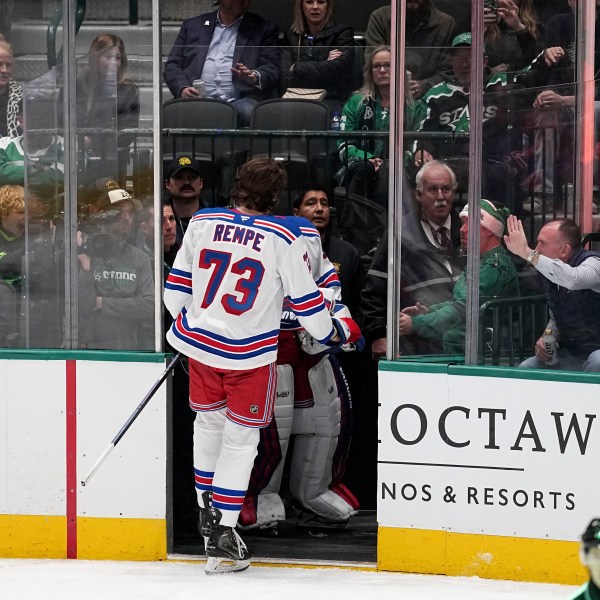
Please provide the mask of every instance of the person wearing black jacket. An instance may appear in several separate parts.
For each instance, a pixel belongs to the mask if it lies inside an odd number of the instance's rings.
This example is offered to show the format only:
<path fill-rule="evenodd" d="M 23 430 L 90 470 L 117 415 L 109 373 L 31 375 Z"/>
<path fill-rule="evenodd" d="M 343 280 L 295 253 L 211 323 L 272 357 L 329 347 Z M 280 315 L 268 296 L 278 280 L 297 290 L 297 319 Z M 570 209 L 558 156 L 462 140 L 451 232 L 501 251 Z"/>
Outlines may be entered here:
<path fill-rule="evenodd" d="M 454 173 L 446 164 L 432 160 L 420 169 L 416 177 L 416 197 L 418 202 L 417 215 L 407 215 L 402 232 L 400 290 L 400 308 L 414 305 L 419 302 L 427 306 L 452 298 L 454 284 L 463 267 L 459 254 L 460 220 L 454 208 L 454 198 L 457 185 Z M 375 361 L 386 354 L 386 346 L 388 255 L 387 232 L 379 246 L 367 275 L 362 294 L 362 330 L 371 347 L 372 356 Z M 425 346 L 415 338 L 407 337 L 402 339 L 402 352 L 407 354 L 428 353 L 437 349 Z"/>
<path fill-rule="evenodd" d="M 279 76 L 279 62 L 280 58 L 277 25 L 248 10 L 252 0 L 218 0 L 218 10 L 185 20 L 174 43 L 164 68 L 163 78 L 175 98 L 199 98 L 201 93 L 193 86 L 194 80 L 202 78 L 207 96 L 231 102 L 237 111 L 239 127 L 249 127 L 253 108 L 258 102 L 275 97 Z"/>
<path fill-rule="evenodd" d="M 325 101 L 333 112 L 341 112 L 342 105 L 354 87 L 361 87 L 352 78 L 352 67 L 354 59 L 353 44 L 354 31 L 352 27 L 338 23 L 332 17 L 335 0 L 296 0 L 294 7 L 294 19 L 289 31 L 284 34 L 282 60 L 282 84 L 283 92 L 290 87 L 326 89 Z"/>
<path fill-rule="evenodd" d="M 344 455 L 336 450 L 336 473 L 340 473 L 339 466 L 344 464 L 343 481 L 358 499 L 361 507 L 367 509 L 376 507 L 373 492 L 376 488 L 376 473 L 372 466 L 376 463 L 377 415 L 372 399 L 372 391 L 377 384 L 377 374 L 366 352 L 343 352 L 336 355 L 349 386 L 351 394 L 351 407 L 346 408 L 345 417 L 341 423 L 339 448 L 344 448 L 344 444 L 349 444 L 349 456 L 341 461 L 337 458 Z M 353 245 L 332 235 L 330 225 L 331 213 L 327 189 L 319 184 L 309 183 L 296 194 L 294 201 L 294 215 L 305 217 L 314 225 L 321 235 L 323 250 L 335 268 L 341 284 L 341 301 L 349 308 L 352 315 L 360 325 L 361 307 L 361 293 L 365 278 L 365 271 L 358 252 Z"/>

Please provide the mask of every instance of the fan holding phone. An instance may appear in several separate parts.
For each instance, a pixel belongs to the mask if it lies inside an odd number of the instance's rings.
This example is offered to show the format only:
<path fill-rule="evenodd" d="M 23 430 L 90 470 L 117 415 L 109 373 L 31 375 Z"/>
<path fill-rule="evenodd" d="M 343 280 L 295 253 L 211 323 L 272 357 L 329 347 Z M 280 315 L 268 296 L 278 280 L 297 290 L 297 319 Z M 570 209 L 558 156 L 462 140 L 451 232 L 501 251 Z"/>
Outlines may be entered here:
<path fill-rule="evenodd" d="M 489 66 L 493 72 L 521 70 L 530 64 L 542 49 L 540 31 L 533 0 L 484 0 L 484 13 L 485 45 Z"/>

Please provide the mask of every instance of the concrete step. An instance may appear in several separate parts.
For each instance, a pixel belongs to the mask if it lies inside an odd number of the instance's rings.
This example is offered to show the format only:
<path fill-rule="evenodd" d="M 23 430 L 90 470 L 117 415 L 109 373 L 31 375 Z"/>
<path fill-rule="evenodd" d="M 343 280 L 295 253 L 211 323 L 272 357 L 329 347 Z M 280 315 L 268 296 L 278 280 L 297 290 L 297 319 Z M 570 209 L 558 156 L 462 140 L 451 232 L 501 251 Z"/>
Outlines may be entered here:
<path fill-rule="evenodd" d="M 78 54 L 86 54 L 92 40 L 99 34 L 109 32 L 118 36 L 123 39 L 128 56 L 138 54 L 151 56 L 152 48 L 152 29 L 150 21 L 142 22 L 134 26 L 124 22 L 106 21 L 99 21 L 82 25 L 77 35 L 76 42 L 76 50 Z M 44 21 L 31 20 L 14 23 L 11 32 L 11 42 L 16 56 L 41 54 L 46 57 L 47 47 L 47 34 L 48 22 Z M 162 32 L 163 54 L 168 54 L 180 29 L 180 23 L 163 24 Z M 62 46 L 62 30 L 58 30 L 57 39 L 57 49 Z"/>
<path fill-rule="evenodd" d="M 39 54 L 30 54 L 20 56 L 15 60 L 13 70 L 13 75 L 16 80 L 20 82 L 27 82 L 37 78 L 48 72 L 48 66 L 46 56 Z M 128 55 L 128 73 L 130 78 L 139 85 L 151 85 L 152 77 L 152 58 L 149 56 Z M 83 54 L 79 60 L 78 67 L 82 69 L 86 66 L 86 59 Z"/>
<path fill-rule="evenodd" d="M 161 11 L 163 20 L 179 21 L 214 9 L 214 0 L 161 0 Z M 86 11 L 86 20 L 105 20 L 109 19 L 120 20 L 127 20 L 129 16 L 129 2 L 125 0 L 96 0 L 87 2 Z M 152 0 L 138 0 L 139 14 L 140 20 L 150 20 L 152 15 Z M 42 14 L 44 19 L 50 19 L 57 7 L 61 4 L 63 0 L 42 0 L 43 4 Z M 29 0 L 37 3 L 41 0 Z"/>

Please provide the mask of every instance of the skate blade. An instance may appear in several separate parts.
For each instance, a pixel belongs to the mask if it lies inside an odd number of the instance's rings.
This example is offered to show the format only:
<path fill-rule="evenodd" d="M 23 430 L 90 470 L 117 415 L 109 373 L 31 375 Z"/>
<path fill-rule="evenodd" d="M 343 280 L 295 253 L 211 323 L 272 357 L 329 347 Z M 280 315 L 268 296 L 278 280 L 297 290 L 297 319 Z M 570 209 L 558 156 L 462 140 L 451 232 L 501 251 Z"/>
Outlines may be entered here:
<path fill-rule="evenodd" d="M 220 558 L 210 557 L 207 561 L 205 569 L 205 575 L 215 575 L 233 573 L 245 571 L 250 565 L 250 560 L 237 560 L 237 561 Z"/>

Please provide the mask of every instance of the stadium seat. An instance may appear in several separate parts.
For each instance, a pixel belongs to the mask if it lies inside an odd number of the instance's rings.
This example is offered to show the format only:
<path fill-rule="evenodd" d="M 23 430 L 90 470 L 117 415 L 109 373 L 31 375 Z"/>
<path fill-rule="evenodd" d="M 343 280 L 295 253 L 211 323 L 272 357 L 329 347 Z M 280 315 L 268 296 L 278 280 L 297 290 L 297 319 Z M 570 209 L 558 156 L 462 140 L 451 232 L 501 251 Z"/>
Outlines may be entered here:
<path fill-rule="evenodd" d="M 234 138 L 229 136 L 173 134 L 168 131 L 163 136 L 163 160 L 165 165 L 174 158 L 183 154 L 191 155 L 201 163 L 205 190 L 210 192 L 202 196 L 214 206 L 228 199 L 228 178 L 223 173 L 224 169 L 231 166 L 234 154 Z M 163 130 L 176 129 L 236 129 L 236 111 L 232 104 L 221 100 L 204 98 L 183 99 L 179 98 L 166 101 L 162 107 Z"/>

